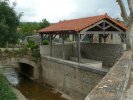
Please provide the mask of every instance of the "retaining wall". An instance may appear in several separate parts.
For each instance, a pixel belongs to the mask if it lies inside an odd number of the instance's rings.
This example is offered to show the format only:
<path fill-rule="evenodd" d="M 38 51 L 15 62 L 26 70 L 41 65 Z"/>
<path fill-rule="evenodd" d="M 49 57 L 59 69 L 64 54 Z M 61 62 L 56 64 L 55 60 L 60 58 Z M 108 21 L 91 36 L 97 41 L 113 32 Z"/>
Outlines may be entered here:
<path fill-rule="evenodd" d="M 128 81 L 130 73 L 130 69 L 132 62 L 131 58 L 132 54 L 131 51 L 126 51 L 122 56 L 118 62 L 114 65 L 110 71 L 98 84 L 90 93 L 86 98 L 85 100 L 125 100 L 124 98 L 124 94 Z"/>
<path fill-rule="evenodd" d="M 86 96 L 97 84 L 104 76 L 107 72 L 106 72 L 102 70 L 98 70 L 87 66 L 73 62 L 68 61 L 55 58 L 48 57 L 44 56 L 46 57 L 42 57 L 42 61 L 41 61 L 43 77 L 44 82 L 45 82 L 51 85 L 57 89 L 67 94 L 71 97 L 76 100 L 84 100 L 84 99 Z"/>

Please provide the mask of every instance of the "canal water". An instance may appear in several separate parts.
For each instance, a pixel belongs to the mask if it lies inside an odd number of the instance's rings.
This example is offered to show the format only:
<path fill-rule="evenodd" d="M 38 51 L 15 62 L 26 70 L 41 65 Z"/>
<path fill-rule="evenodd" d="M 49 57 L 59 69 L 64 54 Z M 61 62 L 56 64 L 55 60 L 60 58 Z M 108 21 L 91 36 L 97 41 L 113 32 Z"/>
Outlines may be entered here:
<path fill-rule="evenodd" d="M 43 83 L 43 85 L 37 82 L 31 80 L 25 76 L 21 74 L 19 74 L 18 76 L 17 74 L 17 78 L 15 75 L 11 75 L 14 77 L 18 79 L 19 81 L 20 82 L 16 85 L 15 83 L 15 87 L 29 100 L 68 100 L 64 98 L 62 98 L 60 93 L 56 92 L 49 86 L 45 84 L 45 86 Z M 15 72 L 12 72 L 13 70 L 10 71 L 10 69 L 6 70 L 8 71 L 4 71 L 9 74 L 6 74 L 6 78 L 7 76 L 10 82 L 10 73 L 12 74 Z M 16 79 L 13 80 L 16 81 Z"/>

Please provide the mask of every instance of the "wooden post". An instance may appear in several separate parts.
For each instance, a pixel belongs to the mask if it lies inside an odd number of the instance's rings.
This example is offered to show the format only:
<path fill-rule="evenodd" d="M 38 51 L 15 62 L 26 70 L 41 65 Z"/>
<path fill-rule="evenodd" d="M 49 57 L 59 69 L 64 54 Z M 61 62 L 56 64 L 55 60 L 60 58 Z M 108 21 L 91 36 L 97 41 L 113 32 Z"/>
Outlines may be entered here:
<path fill-rule="evenodd" d="M 75 34 L 72 34 L 73 40 L 74 42 L 75 40 Z"/>
<path fill-rule="evenodd" d="M 52 35 L 50 35 L 50 55 L 52 58 Z"/>
<path fill-rule="evenodd" d="M 78 33 L 78 63 L 80 63 L 80 33 Z"/>
<path fill-rule="evenodd" d="M 65 38 L 63 34 L 62 36 L 62 59 L 64 60 L 65 59 L 64 46 L 64 38 Z"/>
<path fill-rule="evenodd" d="M 124 34 L 124 43 L 127 44 L 126 39 L 126 31 Z"/>
<path fill-rule="evenodd" d="M 101 33 L 100 35 L 99 33 L 99 43 L 102 43 Z"/>
<path fill-rule="evenodd" d="M 40 45 L 42 45 L 43 34 L 40 34 L 40 38 L 41 36 L 40 41 Z"/>
<path fill-rule="evenodd" d="M 104 38 L 104 43 L 106 43 L 106 40 L 109 34 L 102 34 L 103 40 Z"/>

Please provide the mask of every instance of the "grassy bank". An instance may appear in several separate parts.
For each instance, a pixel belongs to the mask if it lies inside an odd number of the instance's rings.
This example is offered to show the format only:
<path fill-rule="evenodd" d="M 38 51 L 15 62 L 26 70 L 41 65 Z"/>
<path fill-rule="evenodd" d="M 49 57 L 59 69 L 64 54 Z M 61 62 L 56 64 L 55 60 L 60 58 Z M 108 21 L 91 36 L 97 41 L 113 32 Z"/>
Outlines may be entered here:
<path fill-rule="evenodd" d="M 18 100 L 15 93 L 13 93 L 13 92 L 10 85 L 6 79 L 2 74 L 0 70 L 0 100 Z"/>

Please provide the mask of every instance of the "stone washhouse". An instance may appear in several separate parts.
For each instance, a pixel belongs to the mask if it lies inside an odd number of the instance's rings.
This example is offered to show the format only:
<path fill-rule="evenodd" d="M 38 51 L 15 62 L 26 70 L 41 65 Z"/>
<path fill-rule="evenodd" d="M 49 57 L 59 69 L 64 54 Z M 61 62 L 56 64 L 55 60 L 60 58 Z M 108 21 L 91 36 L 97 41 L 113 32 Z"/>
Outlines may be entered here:
<path fill-rule="evenodd" d="M 131 55 L 130 51 L 126 51 L 126 32 L 128 29 L 123 23 L 112 18 L 106 14 L 102 15 L 83 18 L 69 20 L 65 20 L 51 25 L 38 31 L 41 38 L 41 43 L 44 38 L 49 37 L 49 45 L 40 45 L 41 63 L 41 71 L 43 81 L 51 85 L 55 88 L 63 92 L 68 95 L 75 100 L 121 100 L 121 98 L 125 89 L 129 74 L 130 68 L 131 59 Z M 61 39 L 61 43 L 55 43 L 54 41 L 55 37 Z M 72 39 L 71 43 L 66 42 L 67 37 Z"/>

